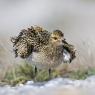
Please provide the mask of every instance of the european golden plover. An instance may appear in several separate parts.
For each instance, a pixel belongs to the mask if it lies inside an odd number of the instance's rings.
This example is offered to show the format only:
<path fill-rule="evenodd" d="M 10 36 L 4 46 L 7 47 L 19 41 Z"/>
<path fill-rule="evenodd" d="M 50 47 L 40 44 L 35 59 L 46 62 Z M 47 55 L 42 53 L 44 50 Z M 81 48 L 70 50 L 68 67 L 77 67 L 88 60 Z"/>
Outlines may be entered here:
<path fill-rule="evenodd" d="M 54 68 L 56 67 L 63 62 L 68 62 L 70 63 L 75 57 L 75 50 L 73 46 L 73 45 L 68 44 L 64 38 L 64 32 L 63 34 L 60 30 L 56 30 L 51 33 L 47 31 L 42 28 L 37 26 L 35 27 L 31 26 L 31 28 L 26 29 L 28 30 L 23 29 L 19 34 L 17 37 L 15 37 L 11 38 L 11 40 L 13 44 L 15 55 L 16 57 L 19 56 L 22 58 L 24 58 L 28 59 L 38 68 L 45 69 L 49 69 L 49 70 Z"/>

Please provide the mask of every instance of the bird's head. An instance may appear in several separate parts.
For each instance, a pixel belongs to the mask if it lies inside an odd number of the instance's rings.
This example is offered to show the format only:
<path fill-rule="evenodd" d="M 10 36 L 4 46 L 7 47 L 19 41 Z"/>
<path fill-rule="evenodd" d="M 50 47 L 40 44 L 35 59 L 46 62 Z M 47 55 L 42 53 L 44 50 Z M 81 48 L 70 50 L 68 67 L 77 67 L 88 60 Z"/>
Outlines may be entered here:
<path fill-rule="evenodd" d="M 36 26 L 36 24 L 34 28 L 36 32 L 42 32 L 43 30 L 43 28 L 39 26 Z"/>
<path fill-rule="evenodd" d="M 58 46 L 63 45 L 64 37 L 64 33 L 62 31 L 58 30 L 55 30 L 51 33 L 50 38 L 50 42 L 53 44 Z"/>

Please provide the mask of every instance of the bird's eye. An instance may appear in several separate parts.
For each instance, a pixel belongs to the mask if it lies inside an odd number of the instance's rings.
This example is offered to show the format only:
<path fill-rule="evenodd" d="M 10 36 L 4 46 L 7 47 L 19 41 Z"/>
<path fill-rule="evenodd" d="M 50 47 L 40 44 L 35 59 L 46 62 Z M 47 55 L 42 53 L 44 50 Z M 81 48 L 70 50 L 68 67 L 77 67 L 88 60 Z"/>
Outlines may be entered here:
<path fill-rule="evenodd" d="M 57 40 L 57 37 L 53 37 L 54 40 Z"/>

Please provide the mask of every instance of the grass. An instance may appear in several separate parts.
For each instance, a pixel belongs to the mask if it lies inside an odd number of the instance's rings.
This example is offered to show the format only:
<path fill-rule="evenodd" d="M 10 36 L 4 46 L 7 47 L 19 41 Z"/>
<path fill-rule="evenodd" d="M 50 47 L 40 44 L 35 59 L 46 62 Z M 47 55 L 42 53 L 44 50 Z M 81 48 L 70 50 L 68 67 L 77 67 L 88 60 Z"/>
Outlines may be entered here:
<path fill-rule="evenodd" d="M 93 68 L 85 70 L 79 70 L 74 72 L 74 71 L 69 74 L 69 77 L 73 79 L 80 79 L 78 80 L 82 79 L 86 79 L 88 76 L 95 75 L 95 68 L 91 69 Z"/>
<path fill-rule="evenodd" d="M 35 74 L 34 66 L 33 68 L 32 65 L 27 63 L 23 63 L 23 64 L 17 66 L 13 69 L 8 71 L 5 76 L 3 80 L 1 81 L 4 82 L 13 86 L 26 83 L 27 81 L 32 80 L 36 82 L 40 82 L 47 81 L 54 78 L 59 77 L 66 77 L 74 79 L 84 79 L 91 75 L 94 75 L 95 73 L 95 69 L 93 68 L 94 69 L 80 70 L 68 72 L 67 71 L 64 73 L 63 74 L 61 70 L 61 72 L 59 71 L 54 70 L 51 72 L 51 76 L 50 77 L 47 70 L 39 70 L 37 74 Z"/>
<path fill-rule="evenodd" d="M 49 79 L 53 78 L 57 77 L 57 73 L 54 72 L 56 71 L 52 71 L 51 76 L 51 78 L 49 75 L 47 70 L 38 70 L 38 72 L 39 73 L 35 74 L 34 66 L 33 68 L 32 65 L 27 63 L 23 63 L 23 64 L 17 66 L 13 69 L 8 71 L 5 76 L 3 80 L 1 81 L 4 82 L 5 82 L 13 86 L 15 85 L 22 84 L 26 83 L 28 80 L 32 80 L 36 82 L 41 82 L 51 80 Z"/>

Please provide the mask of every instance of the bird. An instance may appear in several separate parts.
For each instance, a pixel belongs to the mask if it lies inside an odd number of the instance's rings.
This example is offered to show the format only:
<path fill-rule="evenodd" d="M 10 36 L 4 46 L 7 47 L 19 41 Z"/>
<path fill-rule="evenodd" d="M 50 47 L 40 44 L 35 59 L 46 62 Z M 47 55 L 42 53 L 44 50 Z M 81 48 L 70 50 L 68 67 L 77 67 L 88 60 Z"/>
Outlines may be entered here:
<path fill-rule="evenodd" d="M 45 30 L 41 27 L 37 26 L 35 27 L 31 26 L 31 27 L 26 30 L 27 29 L 23 29 L 19 34 L 17 37 L 13 37 L 12 36 L 11 41 L 13 44 L 14 49 L 13 49 L 15 53 L 15 57 L 19 56 L 24 59 L 29 60 L 30 60 L 35 67 L 35 74 L 37 70 L 37 68 L 46 69 L 48 69 L 50 75 L 51 70 L 55 68 L 61 64 L 62 62 L 67 63 L 67 62 L 71 63 L 72 60 L 76 57 L 75 54 L 75 50 L 73 46 L 73 45 L 67 43 L 64 37 L 64 33 L 60 30 L 54 30 L 53 32 L 49 32 L 46 30 Z"/>

